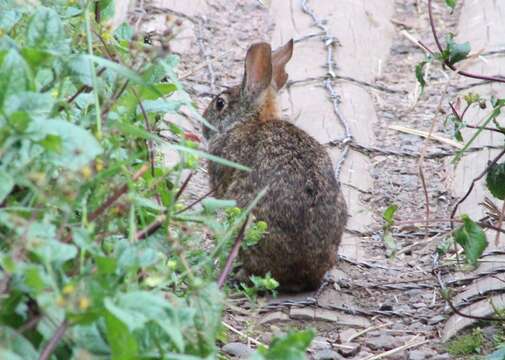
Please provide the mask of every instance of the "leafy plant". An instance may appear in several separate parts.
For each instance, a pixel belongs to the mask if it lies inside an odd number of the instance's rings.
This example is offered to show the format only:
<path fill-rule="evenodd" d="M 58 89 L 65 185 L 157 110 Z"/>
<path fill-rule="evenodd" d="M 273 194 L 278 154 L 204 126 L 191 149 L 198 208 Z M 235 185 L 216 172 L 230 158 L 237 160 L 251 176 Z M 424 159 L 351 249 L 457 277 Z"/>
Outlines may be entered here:
<path fill-rule="evenodd" d="M 204 122 L 176 77 L 178 58 L 165 49 L 147 44 L 125 23 L 113 32 L 101 22 L 111 17 L 114 7 L 114 1 L 79 2 L 45 1 L 43 6 L 11 0 L 0 1 L 0 190 L 0 357 L 7 359 L 65 359 L 88 358 L 137 359 L 209 359 L 218 357 L 217 338 L 222 333 L 221 320 L 224 296 L 215 283 L 223 255 L 253 205 L 242 211 L 233 221 L 221 220 L 220 211 L 236 206 L 232 200 L 200 199 L 201 208 L 187 206 L 181 200 L 199 160 L 204 158 L 245 171 L 246 167 L 208 154 L 198 149 L 197 137 L 189 135 L 169 119 L 183 107 L 192 112 L 195 119 Z M 169 168 L 157 161 L 157 149 L 161 144 L 176 151 L 180 160 Z M 266 227 L 255 224 L 250 242 Z M 271 290 L 275 288 L 271 279 L 260 285 Z M 211 245 L 205 241 L 210 237 L 215 241 Z"/>
<path fill-rule="evenodd" d="M 457 243 L 463 247 L 465 254 L 466 261 L 471 265 L 475 265 L 488 244 L 486 237 L 486 235 L 482 229 L 466 215 L 462 216 L 463 225 L 458 228 L 454 233 L 454 238 Z"/>
<path fill-rule="evenodd" d="M 484 341 L 484 337 L 481 330 L 477 328 L 473 329 L 471 334 L 459 336 L 459 337 L 453 340 L 448 344 L 447 349 L 450 354 L 454 356 L 461 356 L 475 354 L 480 354 L 482 346 Z"/>
<path fill-rule="evenodd" d="M 391 229 L 394 224 L 394 216 L 398 208 L 397 204 L 392 204 L 384 211 L 383 218 L 385 222 L 383 229 L 384 233 L 383 237 L 384 243 L 386 247 L 386 256 L 390 257 L 394 256 L 398 248 L 398 246 L 392 234 L 392 230 Z"/>
<path fill-rule="evenodd" d="M 255 276 L 251 276 L 250 280 L 253 286 L 249 287 L 246 284 L 242 283 L 240 285 L 244 293 L 250 301 L 255 302 L 257 297 L 258 293 L 263 292 L 269 292 L 276 296 L 277 294 L 276 289 L 280 286 L 279 282 L 272 278 L 270 273 L 266 273 L 265 277 Z"/>
<path fill-rule="evenodd" d="M 250 360 L 301 360 L 305 359 L 305 352 L 315 335 L 314 331 L 310 330 L 306 330 L 302 331 L 289 333 L 286 337 L 273 339 L 271 346 L 267 349 L 261 346 L 251 357 Z"/>

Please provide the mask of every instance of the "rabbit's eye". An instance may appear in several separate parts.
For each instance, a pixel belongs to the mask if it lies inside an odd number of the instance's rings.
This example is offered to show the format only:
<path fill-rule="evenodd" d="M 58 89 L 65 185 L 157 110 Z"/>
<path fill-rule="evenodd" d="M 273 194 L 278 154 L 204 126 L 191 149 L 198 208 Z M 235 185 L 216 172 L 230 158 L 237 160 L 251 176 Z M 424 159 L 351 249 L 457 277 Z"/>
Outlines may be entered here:
<path fill-rule="evenodd" d="M 215 105 L 216 110 L 220 112 L 225 108 L 226 104 L 226 102 L 224 98 L 220 97 L 219 96 L 216 100 Z"/>

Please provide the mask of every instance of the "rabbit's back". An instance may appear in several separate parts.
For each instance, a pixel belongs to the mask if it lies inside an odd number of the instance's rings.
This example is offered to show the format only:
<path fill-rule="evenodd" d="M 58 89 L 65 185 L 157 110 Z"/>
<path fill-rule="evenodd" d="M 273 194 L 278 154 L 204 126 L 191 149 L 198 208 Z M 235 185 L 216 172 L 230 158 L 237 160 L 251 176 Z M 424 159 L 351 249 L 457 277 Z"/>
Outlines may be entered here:
<path fill-rule="evenodd" d="M 337 250 L 346 220 L 346 207 L 328 155 L 323 146 L 302 130 L 288 122 L 280 120 L 272 120 L 261 123 L 252 121 L 239 124 L 214 138 L 209 145 L 211 153 L 242 164 L 252 168 L 251 172 L 244 172 L 209 162 L 209 173 L 212 186 L 218 197 L 235 199 L 241 207 L 246 207 L 265 186 L 269 186 L 269 190 L 253 211 L 256 220 L 265 220 L 269 226 L 268 233 L 258 245 L 241 251 L 240 257 L 246 271 L 252 274 L 261 275 L 271 271 L 273 277 L 277 279 L 285 289 L 298 291 L 317 287 L 323 275 L 335 262 Z"/>

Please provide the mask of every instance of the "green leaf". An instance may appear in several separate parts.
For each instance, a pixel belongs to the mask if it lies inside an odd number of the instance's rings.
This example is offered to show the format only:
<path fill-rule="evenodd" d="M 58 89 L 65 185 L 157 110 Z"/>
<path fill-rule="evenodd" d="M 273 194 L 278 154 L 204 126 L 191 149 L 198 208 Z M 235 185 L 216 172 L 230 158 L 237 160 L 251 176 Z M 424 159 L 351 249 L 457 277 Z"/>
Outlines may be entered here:
<path fill-rule="evenodd" d="M 398 246 L 390 230 L 387 231 L 385 231 L 383 239 L 386 249 L 386 255 L 387 257 L 391 257 L 395 255 L 396 251 L 398 250 Z"/>
<path fill-rule="evenodd" d="M 392 204 L 384 211 L 383 218 L 386 222 L 388 226 L 392 226 L 394 223 L 394 216 L 398 208 L 399 207 L 395 204 Z"/>
<path fill-rule="evenodd" d="M 53 119 L 55 120 L 38 121 L 34 121 L 30 127 L 31 131 L 45 138 L 49 135 L 53 136 L 51 140 L 54 146 L 56 137 L 61 138 L 61 151 L 48 153 L 49 159 L 53 164 L 75 171 L 80 169 L 91 161 L 103 151 L 100 145 L 93 135 L 83 128 L 63 120 Z"/>
<path fill-rule="evenodd" d="M 426 83 L 426 82 L 424 78 L 424 69 L 425 65 L 429 62 L 425 61 L 420 62 L 422 63 L 417 64 L 415 68 L 415 72 L 416 78 L 420 86 L 421 90 L 421 96 L 424 92 L 424 90 Z"/>
<path fill-rule="evenodd" d="M 48 134 L 50 135 L 46 135 L 46 137 L 38 142 L 39 144 L 47 150 L 51 152 L 54 152 L 61 153 L 62 145 L 62 140 L 60 136 L 56 135 Z"/>
<path fill-rule="evenodd" d="M 467 263 L 474 265 L 476 264 L 478 259 L 486 248 L 488 244 L 486 237 L 486 235 L 479 225 L 472 221 L 467 215 L 462 215 L 463 225 L 454 231 L 454 238 L 457 243 L 463 247 Z"/>
<path fill-rule="evenodd" d="M 6 10 L 2 9 L 2 16 L 0 16 L 0 29 L 5 33 L 7 33 L 11 31 L 11 30 L 18 22 L 22 17 L 22 10 L 20 9 L 12 9 Z"/>
<path fill-rule="evenodd" d="M 63 38 L 63 26 L 60 17 L 56 11 L 47 7 L 39 6 L 30 21 L 28 25 L 26 38 L 28 47 L 43 49 L 59 49 Z"/>
<path fill-rule="evenodd" d="M 23 336 L 19 333 L 12 329 L 6 326 L 0 326 L 0 358 L 3 360 L 35 360 L 39 358 L 38 354 L 31 343 Z"/>
<path fill-rule="evenodd" d="M 40 292 L 46 288 L 46 284 L 42 277 L 39 273 L 43 270 L 39 267 L 33 266 L 29 266 L 24 269 L 25 283 L 25 284 L 35 292 L 37 293 Z"/>
<path fill-rule="evenodd" d="M 14 180 L 11 175 L 6 172 L 2 171 L 0 171 L 0 204 L 2 203 L 12 190 L 15 184 Z"/>
<path fill-rule="evenodd" d="M 182 351 L 184 347 L 184 342 L 182 334 L 177 324 L 177 317 L 171 305 L 162 295 L 144 291 L 131 291 L 131 292 L 119 295 L 114 303 L 111 299 L 106 299 L 104 303 L 107 310 L 124 323 L 128 328 L 130 332 L 145 327 L 146 323 L 151 322 L 157 323 L 167 334 L 179 350 Z"/>
<path fill-rule="evenodd" d="M 36 70 L 40 66 L 44 64 L 49 63 L 52 58 L 52 54 L 49 52 L 44 50 L 33 48 L 24 48 L 20 50 L 23 57 L 33 70 Z"/>
<path fill-rule="evenodd" d="M 462 43 L 458 43 L 454 42 L 454 35 L 450 33 L 447 37 L 447 49 L 446 47 L 447 60 L 446 58 L 448 64 L 453 65 L 460 61 L 466 59 L 471 50 L 471 47 L 469 42 Z"/>
<path fill-rule="evenodd" d="M 4 104 L 6 98 L 11 95 L 24 91 L 30 90 L 31 86 L 31 76 L 29 72 L 29 66 L 16 50 L 11 49 L 4 58 L 4 59 L 0 68 L 0 107 Z"/>
<path fill-rule="evenodd" d="M 219 209 L 223 209 L 235 207 L 236 205 L 236 201 L 234 200 L 228 200 L 212 198 L 207 198 L 201 201 L 202 205 L 206 211 L 210 212 L 214 212 Z"/>
<path fill-rule="evenodd" d="M 18 111 L 11 114 L 8 121 L 10 125 L 14 127 L 17 132 L 23 133 L 27 129 L 29 124 L 31 120 L 29 116 L 26 112 L 22 111 Z"/>
<path fill-rule="evenodd" d="M 130 41 L 132 38 L 134 34 L 134 30 L 133 29 L 128 23 L 124 22 L 114 31 L 114 34 L 120 42 L 122 40 Z"/>
<path fill-rule="evenodd" d="M 501 200 L 505 200 L 505 162 L 500 164 L 496 164 L 491 167 L 487 173 L 486 182 L 487 187 L 492 194 L 497 198 Z"/>
<path fill-rule="evenodd" d="M 23 91 L 10 95 L 6 100 L 5 105 L 5 112 L 8 114 L 12 114 L 16 112 L 25 112 L 32 117 L 47 117 L 50 113 L 54 104 L 54 98 L 50 94 L 27 91 L 28 92 Z"/>
<path fill-rule="evenodd" d="M 119 75 L 124 77 L 129 80 L 133 83 L 139 84 L 151 90 L 160 96 L 162 96 L 161 92 L 155 87 L 149 83 L 145 81 L 142 77 L 135 72 L 128 68 L 122 65 L 106 59 L 97 56 L 91 55 L 82 55 L 82 57 L 91 61 L 92 61 L 98 65 L 104 67 L 113 71 Z"/>
<path fill-rule="evenodd" d="M 100 13 L 100 19 L 102 22 L 111 18 L 114 16 L 115 8 L 114 3 L 116 2 L 113 0 L 100 0 L 95 2 L 95 6 L 97 6 Z"/>
<path fill-rule="evenodd" d="M 140 95 L 140 98 L 144 100 L 155 100 L 159 98 L 161 96 L 166 96 L 172 94 L 175 90 L 176 92 L 177 88 L 175 84 L 169 83 L 158 83 L 153 85 L 154 89 L 158 90 L 157 91 L 153 91 L 152 87 L 147 87 L 142 88 L 142 91 Z"/>
<path fill-rule="evenodd" d="M 306 358 L 305 353 L 315 335 L 314 330 L 304 330 L 302 331 L 292 332 L 283 338 L 275 338 L 268 349 L 261 346 L 257 351 L 250 359 L 253 360 L 305 360 Z"/>
<path fill-rule="evenodd" d="M 479 128 L 475 131 L 470 139 L 465 144 L 462 149 L 458 150 L 452 162 L 454 165 L 461 159 L 465 152 L 475 140 L 487 125 L 493 120 L 501 114 L 501 109 L 505 104 L 500 101 L 495 104 L 493 110 L 489 116 L 487 117 L 485 121 L 480 124 Z"/>
<path fill-rule="evenodd" d="M 98 271 L 101 274 L 112 274 L 116 271 L 117 265 L 117 261 L 115 258 L 111 258 L 102 256 L 99 256 L 95 258 L 95 260 L 97 265 Z"/>
<path fill-rule="evenodd" d="M 111 349 L 113 360 L 138 360 L 138 345 L 135 338 L 128 329 L 128 327 L 111 312 L 106 312 L 105 316 L 106 330 L 106 334 L 109 345 Z"/>
<path fill-rule="evenodd" d="M 458 1 L 454 0 L 445 0 L 447 6 L 448 6 L 452 9 L 454 9 L 456 5 L 456 2 Z"/>
<path fill-rule="evenodd" d="M 56 239 L 56 229 L 54 225 L 42 222 L 33 222 L 29 227 L 26 236 L 28 240 L 27 248 L 40 258 L 41 261 L 45 264 L 53 263 L 53 266 L 60 266 L 67 261 L 74 258 L 77 254 L 77 249 L 74 245 L 61 242 Z"/>

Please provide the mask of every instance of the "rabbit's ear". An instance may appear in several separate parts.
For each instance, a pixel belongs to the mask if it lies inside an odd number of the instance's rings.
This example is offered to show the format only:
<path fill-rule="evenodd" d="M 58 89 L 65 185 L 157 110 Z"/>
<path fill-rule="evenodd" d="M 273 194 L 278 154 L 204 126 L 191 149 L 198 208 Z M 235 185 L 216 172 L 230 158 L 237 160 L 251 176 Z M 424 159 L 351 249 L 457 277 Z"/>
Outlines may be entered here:
<path fill-rule="evenodd" d="M 248 49 L 245 61 L 245 71 L 241 89 L 248 95 L 253 96 L 257 96 L 270 86 L 272 79 L 272 54 L 270 45 L 266 43 L 258 43 L 253 45 Z"/>
<path fill-rule="evenodd" d="M 291 39 L 283 46 L 275 50 L 272 54 L 273 79 L 273 83 L 277 90 L 281 89 L 287 81 L 288 75 L 285 70 L 285 67 L 291 58 L 293 53 L 293 39 Z"/>

